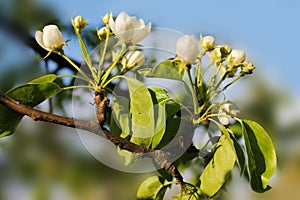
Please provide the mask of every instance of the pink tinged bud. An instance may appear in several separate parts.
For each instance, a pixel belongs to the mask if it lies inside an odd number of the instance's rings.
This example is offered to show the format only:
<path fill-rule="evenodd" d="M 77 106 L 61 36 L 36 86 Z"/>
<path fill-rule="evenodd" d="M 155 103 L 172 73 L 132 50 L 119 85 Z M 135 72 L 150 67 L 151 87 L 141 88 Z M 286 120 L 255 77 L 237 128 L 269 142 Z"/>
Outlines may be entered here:
<path fill-rule="evenodd" d="M 177 40 L 176 47 L 176 54 L 180 59 L 183 62 L 188 63 L 186 64 L 191 64 L 195 62 L 200 51 L 199 49 L 199 45 L 197 39 L 193 36 L 183 35 L 185 36 L 183 36 Z"/>

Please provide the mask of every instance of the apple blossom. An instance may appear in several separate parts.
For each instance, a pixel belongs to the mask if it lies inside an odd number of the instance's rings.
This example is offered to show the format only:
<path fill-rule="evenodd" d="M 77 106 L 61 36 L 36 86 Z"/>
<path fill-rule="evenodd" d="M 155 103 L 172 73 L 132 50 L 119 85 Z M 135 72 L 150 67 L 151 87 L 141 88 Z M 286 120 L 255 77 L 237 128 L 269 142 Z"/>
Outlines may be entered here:
<path fill-rule="evenodd" d="M 151 23 L 148 23 L 146 26 L 143 19 L 139 19 L 139 20 L 135 17 L 134 16 L 130 16 L 126 13 L 125 12 L 121 12 L 114 21 L 112 15 L 110 15 L 109 24 L 110 27 L 113 33 L 123 41 L 126 43 L 131 43 L 135 44 L 142 40 L 143 39 L 149 34 L 151 27 Z"/>
<path fill-rule="evenodd" d="M 197 39 L 193 36 L 185 35 L 183 36 L 177 40 L 176 47 L 176 54 L 180 59 L 181 61 L 185 63 L 190 64 L 194 63 L 198 56 L 200 51 L 199 50 L 199 45 Z"/>
<path fill-rule="evenodd" d="M 61 53 L 63 52 L 62 48 L 66 43 L 63 38 L 62 34 L 56 25 L 48 25 L 43 28 L 43 31 L 36 31 L 35 36 L 35 38 L 38 44 L 43 48 L 48 51 L 56 51 Z"/>
<path fill-rule="evenodd" d="M 127 52 L 122 59 L 121 63 L 125 69 L 126 68 L 128 70 L 142 66 L 145 60 L 145 57 L 143 53 L 139 50 L 132 50 Z"/>

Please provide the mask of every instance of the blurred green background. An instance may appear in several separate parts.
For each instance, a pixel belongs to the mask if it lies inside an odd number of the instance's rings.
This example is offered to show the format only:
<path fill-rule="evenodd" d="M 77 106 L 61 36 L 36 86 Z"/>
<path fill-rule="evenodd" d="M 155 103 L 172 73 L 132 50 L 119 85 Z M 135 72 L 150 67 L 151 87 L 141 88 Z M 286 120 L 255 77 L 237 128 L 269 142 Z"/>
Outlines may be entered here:
<path fill-rule="evenodd" d="M 264 194 L 255 194 L 251 192 L 249 186 L 242 177 L 235 173 L 222 199 L 297 199 L 300 186 L 300 109 L 298 87 L 292 80 L 299 80 L 296 67 L 297 63 L 289 60 L 295 58 L 285 49 L 275 49 L 267 43 L 263 50 L 256 38 L 247 37 L 242 31 L 236 31 L 227 39 L 229 32 L 222 33 L 223 27 L 216 23 L 204 28 L 210 22 L 196 23 L 195 15 L 188 15 L 189 11 L 185 9 L 181 14 L 179 8 L 183 4 L 170 1 L 163 3 L 156 1 L 151 1 L 153 16 L 146 12 L 145 21 L 151 21 L 156 26 L 161 26 L 196 35 L 202 30 L 206 34 L 212 34 L 227 42 L 231 42 L 247 52 L 249 56 L 255 60 L 258 69 L 251 78 L 245 79 L 235 86 L 229 94 L 234 101 L 238 103 L 243 114 L 248 118 L 255 120 L 264 125 L 274 141 L 278 156 L 278 169 L 271 181 L 272 190 Z M 81 142 L 75 130 L 41 122 L 34 122 L 26 116 L 14 135 L 0 139 L 0 199 L 7 200 L 21 199 L 26 200 L 68 199 L 75 200 L 134 200 L 138 186 L 148 174 L 134 174 L 119 172 L 104 165 L 90 155 Z M 32 44 L 32 37 L 35 31 L 42 28 L 45 24 L 54 23 L 59 25 L 66 39 L 72 39 L 65 53 L 77 61 L 81 61 L 80 52 L 70 24 L 70 19 L 80 13 L 89 20 L 91 32 L 95 36 L 94 29 L 102 27 L 101 16 L 112 11 L 116 14 L 123 10 L 144 18 L 143 10 L 139 11 L 139 7 L 145 9 L 142 3 L 135 1 L 129 1 L 120 5 L 120 1 L 105 2 L 101 1 L 85 1 L 74 3 L 70 1 L 56 1 L 50 2 L 39 0 L 0 0 L 0 92 L 3 93 L 12 87 L 26 82 L 49 71 L 70 72 L 63 64 L 59 65 L 50 59 L 41 61 L 41 57 L 37 55 Z M 227 22 L 234 22 L 237 30 L 245 30 L 244 24 L 239 23 L 242 19 L 241 13 L 247 17 L 256 13 L 243 11 Z M 206 3 L 200 1 L 197 4 L 199 11 L 215 13 Z M 229 15 L 234 13 L 234 1 L 229 1 L 223 11 Z M 271 51 L 275 54 L 270 55 L 266 54 L 266 59 L 256 53 L 255 45 L 251 46 L 252 42 L 257 45 L 257 51 Z M 283 35 L 283 41 L 297 47 L 297 41 Z M 60 114 L 71 113 L 67 110 L 60 110 L 59 106 L 66 105 L 71 102 L 65 101 L 54 110 Z M 91 49 L 95 38 L 86 36 Z M 281 66 L 282 60 L 292 63 L 296 66 L 288 65 Z M 253 23 L 258 22 L 257 29 L 261 29 L 258 19 L 253 17 Z M 183 7 L 192 9 L 194 1 L 189 5 Z M 278 66 L 271 69 L 270 65 L 274 63 Z M 290 35 L 290 30 L 286 29 L 285 34 Z M 193 23 L 194 30 L 187 25 Z M 256 34 L 267 34 L 263 32 L 256 31 Z M 291 28 L 298 25 L 291 22 Z M 46 103 L 41 108 L 48 108 Z M 270 35 L 273 26 L 270 19 L 271 28 Z M 268 64 L 272 55 L 272 63 Z M 159 16 L 164 16 L 160 22 Z M 254 59 L 256 55 L 260 59 Z M 294 1 L 289 3 L 293 5 Z"/>

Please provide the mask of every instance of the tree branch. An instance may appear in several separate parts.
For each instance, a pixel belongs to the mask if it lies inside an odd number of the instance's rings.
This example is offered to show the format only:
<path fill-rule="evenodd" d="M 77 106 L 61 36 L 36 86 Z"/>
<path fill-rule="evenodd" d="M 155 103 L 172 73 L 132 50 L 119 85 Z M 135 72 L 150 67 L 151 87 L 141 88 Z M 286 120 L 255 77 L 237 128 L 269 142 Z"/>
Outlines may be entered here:
<path fill-rule="evenodd" d="M 101 112 L 105 112 L 105 108 L 108 101 L 108 99 L 102 96 L 100 97 L 97 95 L 103 95 L 100 93 L 96 93 L 95 97 L 97 105 L 100 106 L 97 115 L 99 120 L 91 121 L 85 121 L 61 116 L 37 110 L 29 106 L 20 103 L 0 93 L 0 103 L 21 114 L 28 116 L 36 121 L 42 121 L 65 126 L 79 129 L 84 130 L 100 135 L 104 136 L 113 143 L 123 149 L 127 150 L 140 156 L 144 156 L 145 155 L 152 158 L 159 166 L 163 168 L 169 173 L 176 179 L 177 183 L 182 184 L 184 183 L 183 178 L 179 172 L 175 165 L 168 161 L 172 156 L 172 154 L 164 151 L 145 148 L 129 141 L 112 133 L 103 127 L 99 129 L 99 125 L 105 120 Z"/>

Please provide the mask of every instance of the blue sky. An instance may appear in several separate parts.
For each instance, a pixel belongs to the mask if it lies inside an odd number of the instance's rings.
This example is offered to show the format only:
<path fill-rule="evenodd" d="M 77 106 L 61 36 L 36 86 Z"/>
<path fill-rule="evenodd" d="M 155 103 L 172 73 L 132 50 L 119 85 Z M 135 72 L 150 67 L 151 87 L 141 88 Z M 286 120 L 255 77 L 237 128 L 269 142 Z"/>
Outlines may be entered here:
<path fill-rule="evenodd" d="M 212 35 L 216 37 L 218 43 L 226 43 L 237 49 L 242 49 L 246 51 L 248 59 L 254 62 L 258 68 L 257 73 L 261 73 L 262 76 L 269 80 L 276 77 L 276 82 L 282 82 L 292 92 L 299 97 L 298 88 L 300 81 L 299 75 L 300 71 L 298 61 L 300 41 L 300 26 L 299 22 L 300 16 L 300 2 L 296 0 L 286 0 L 260 1 L 256 0 L 248 1 L 229 0 L 225 1 L 211 0 L 204 1 L 198 0 L 181 1 L 161 0 L 110 0 L 106 1 L 94 0 L 87 1 L 57 0 L 48 1 L 46 0 L 36 0 L 56 9 L 56 12 L 64 22 L 68 23 L 71 18 L 79 14 L 88 19 L 90 25 L 96 28 L 101 16 L 108 12 L 112 12 L 116 15 L 123 10 L 131 14 L 142 18 L 147 22 L 151 21 L 154 26 L 172 29 L 188 34 L 194 34 L 197 38 L 200 33 L 204 35 Z"/>

